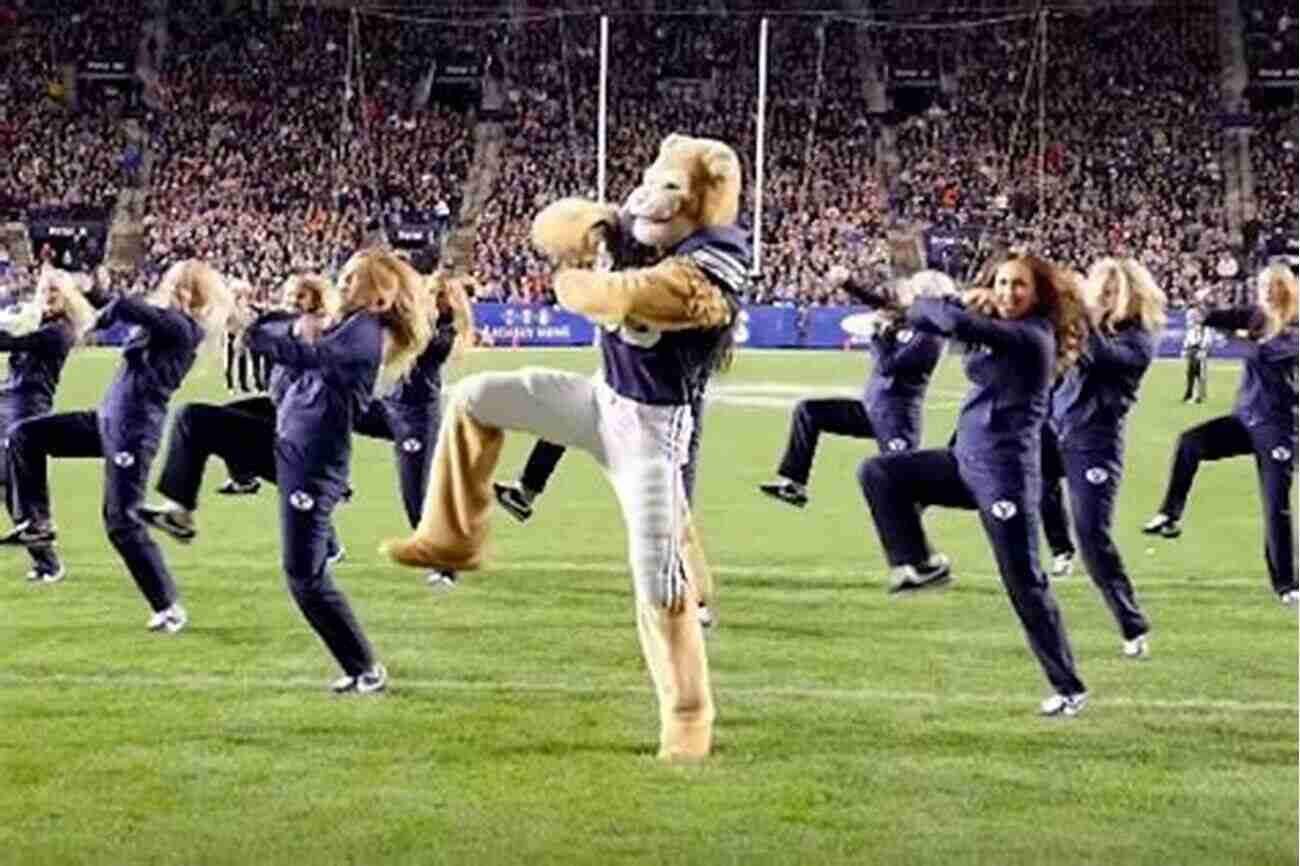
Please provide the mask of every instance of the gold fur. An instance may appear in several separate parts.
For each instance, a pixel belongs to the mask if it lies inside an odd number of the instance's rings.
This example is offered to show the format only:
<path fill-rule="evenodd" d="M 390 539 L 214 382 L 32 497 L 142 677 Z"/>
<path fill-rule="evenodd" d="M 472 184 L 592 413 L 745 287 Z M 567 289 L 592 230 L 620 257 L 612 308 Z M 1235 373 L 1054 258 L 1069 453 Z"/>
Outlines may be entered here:
<path fill-rule="evenodd" d="M 534 219 L 531 237 L 533 245 L 550 260 L 559 265 L 589 267 L 594 262 L 598 249 L 599 233 L 592 230 L 603 224 L 615 225 L 618 217 L 615 207 L 579 198 L 564 198 L 547 206 Z"/>
<path fill-rule="evenodd" d="M 727 323 L 731 313 L 720 291 L 691 260 L 683 257 L 671 257 L 649 268 L 606 273 L 569 269 L 556 274 L 554 287 L 560 305 L 604 325 L 617 326 L 629 321 L 665 330 L 680 330 L 699 327 L 716 327 Z"/>

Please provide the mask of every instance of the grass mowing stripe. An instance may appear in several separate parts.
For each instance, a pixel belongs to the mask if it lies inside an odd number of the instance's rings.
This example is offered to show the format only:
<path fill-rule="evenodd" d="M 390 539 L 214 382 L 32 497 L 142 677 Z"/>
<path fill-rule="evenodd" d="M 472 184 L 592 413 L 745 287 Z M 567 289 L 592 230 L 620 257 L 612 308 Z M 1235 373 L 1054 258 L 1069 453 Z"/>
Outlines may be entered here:
<path fill-rule="evenodd" d="M 788 568 L 798 569 L 796 575 L 789 578 L 789 590 L 795 592 L 815 592 L 826 588 L 801 586 L 800 580 L 825 580 L 839 578 L 869 586 L 883 584 L 884 574 L 878 576 L 844 567 L 808 567 L 777 564 L 714 564 L 714 574 L 741 577 L 767 577 Z M 630 572 L 626 563 L 615 561 L 515 560 L 502 560 L 490 563 L 476 573 L 489 574 L 500 571 L 563 571 L 579 573 L 624 575 Z M 1247 587 L 1268 588 L 1267 578 L 1262 575 L 1257 578 L 1135 578 L 1134 583 L 1139 590 L 1145 587 L 1193 587 L 1201 590 L 1213 587 L 1238 588 Z M 123 570 L 120 560 L 88 558 L 67 563 L 69 578 L 67 582 L 55 585 L 33 584 L 34 591 L 58 591 L 58 587 L 75 585 L 78 570 Z M 223 556 L 218 564 L 223 567 L 249 567 L 279 572 L 278 564 L 264 558 Z M 974 582 L 1000 584 L 1001 578 L 995 573 L 954 569 L 954 584 Z M 1069 578 L 1051 580 L 1053 592 L 1083 588 L 1091 591 L 1095 588 L 1089 577 L 1077 573 Z M 333 569 L 341 577 L 370 568 L 397 569 L 386 562 L 366 562 L 350 559 Z M 186 574 L 180 569 L 178 577 L 183 589 Z M 848 585 L 832 591 L 853 588 Z"/>
<path fill-rule="evenodd" d="M 60 674 L 33 676 L 0 672 L 0 686 L 17 687 L 40 685 L 72 686 L 94 688 L 173 688 L 187 690 L 241 689 L 250 688 L 304 689 L 323 691 L 322 680 L 309 678 L 226 677 L 215 675 L 166 677 Z M 807 687 L 728 687 L 715 684 L 715 691 L 722 700 L 788 698 L 845 703 L 911 704 L 919 701 L 935 704 L 1030 705 L 1039 698 L 1031 695 L 990 695 L 866 689 L 846 689 Z M 531 692 L 588 695 L 647 695 L 652 689 L 648 686 L 554 682 L 487 681 L 444 679 L 393 678 L 394 689 L 476 692 Z M 1293 703 L 1267 701 L 1242 701 L 1209 697 L 1168 700 L 1117 697 L 1092 701 L 1090 705 L 1165 710 L 1210 711 L 1241 713 L 1296 714 L 1300 707 Z"/>

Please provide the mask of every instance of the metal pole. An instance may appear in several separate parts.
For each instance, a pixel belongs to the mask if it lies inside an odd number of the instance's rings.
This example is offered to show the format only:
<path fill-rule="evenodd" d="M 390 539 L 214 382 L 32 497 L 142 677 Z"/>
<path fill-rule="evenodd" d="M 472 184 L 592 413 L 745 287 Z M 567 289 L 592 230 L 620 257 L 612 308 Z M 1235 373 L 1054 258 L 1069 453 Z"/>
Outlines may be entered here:
<path fill-rule="evenodd" d="M 600 21 L 600 35 L 598 129 L 598 171 L 597 184 L 599 201 L 603 203 L 606 199 L 607 99 L 608 45 L 608 16 L 602 15 Z"/>
<path fill-rule="evenodd" d="M 1041 248 L 1046 216 L 1045 211 L 1045 109 L 1047 38 L 1047 28 L 1048 14 L 1045 9 L 1041 14 L 1040 25 L 1040 49 L 1038 111 L 1038 208 L 1038 244 Z"/>
<path fill-rule="evenodd" d="M 751 273 L 756 275 L 761 273 L 762 253 L 762 219 L 764 175 L 765 119 L 767 82 L 768 18 L 764 17 L 760 23 L 758 58 L 758 100 L 757 111 L 754 210 L 753 226 L 754 238 L 753 258 Z"/>

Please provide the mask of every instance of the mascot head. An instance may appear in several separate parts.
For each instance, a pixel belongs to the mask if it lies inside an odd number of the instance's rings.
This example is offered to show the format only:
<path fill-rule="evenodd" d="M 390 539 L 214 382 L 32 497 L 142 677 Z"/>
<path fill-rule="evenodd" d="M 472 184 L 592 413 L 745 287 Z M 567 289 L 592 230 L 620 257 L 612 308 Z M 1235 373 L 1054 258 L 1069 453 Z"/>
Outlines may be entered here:
<path fill-rule="evenodd" d="M 739 159 L 733 149 L 720 141 L 672 134 L 662 141 L 656 161 L 644 171 L 642 182 L 627 200 L 626 211 L 632 222 L 632 234 L 639 243 L 662 249 L 673 247 L 699 229 L 732 225 L 738 216 L 741 179 Z"/>

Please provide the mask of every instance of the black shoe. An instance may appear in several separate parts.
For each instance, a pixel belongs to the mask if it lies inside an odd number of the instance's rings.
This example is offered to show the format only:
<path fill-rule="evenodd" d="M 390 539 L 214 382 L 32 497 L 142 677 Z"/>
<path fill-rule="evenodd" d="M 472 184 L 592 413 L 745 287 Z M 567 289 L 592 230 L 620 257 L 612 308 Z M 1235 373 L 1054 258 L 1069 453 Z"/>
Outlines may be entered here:
<path fill-rule="evenodd" d="M 780 480 L 759 485 L 759 490 L 766 495 L 795 507 L 802 508 L 807 505 L 809 498 L 804 490 L 793 482 L 786 480 Z"/>
<path fill-rule="evenodd" d="M 493 481 L 493 488 L 496 499 L 501 507 L 505 510 L 516 520 L 521 523 L 527 522 L 533 514 L 533 509 L 530 501 L 519 484 L 505 484 Z"/>
<path fill-rule="evenodd" d="M 56 540 L 57 535 L 52 524 L 35 524 L 31 521 L 23 521 L 15 526 L 7 533 L 0 537 L 0 545 L 24 546 L 28 547 L 51 543 Z"/>
<path fill-rule="evenodd" d="M 252 495 L 258 493 L 260 489 L 260 481 L 256 479 L 244 482 L 231 478 L 219 487 L 217 493 L 225 495 Z"/>
<path fill-rule="evenodd" d="M 1162 513 L 1158 513 L 1142 527 L 1142 533 L 1150 535 L 1157 535 L 1171 539 L 1178 538 L 1183 533 L 1179 522 Z"/>
<path fill-rule="evenodd" d="M 164 532 L 180 543 L 187 544 L 191 543 L 197 536 L 197 530 L 192 526 L 186 525 L 176 521 L 170 509 L 163 509 L 144 505 L 137 507 L 135 513 L 138 519 L 147 526 Z"/>
<path fill-rule="evenodd" d="M 889 594 L 899 594 L 940 587 L 952 582 L 951 563 L 947 556 L 941 553 L 932 555 L 927 561 L 919 566 L 907 565 L 897 567 L 892 570 Z"/>

